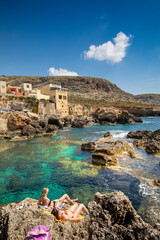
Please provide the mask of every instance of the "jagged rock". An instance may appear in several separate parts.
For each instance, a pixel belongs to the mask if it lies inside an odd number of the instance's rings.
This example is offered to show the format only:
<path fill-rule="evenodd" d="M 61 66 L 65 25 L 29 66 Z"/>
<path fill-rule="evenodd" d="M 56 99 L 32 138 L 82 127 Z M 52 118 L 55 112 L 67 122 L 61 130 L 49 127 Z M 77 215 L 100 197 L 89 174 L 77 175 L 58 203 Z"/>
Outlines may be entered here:
<path fill-rule="evenodd" d="M 155 179 L 152 181 L 153 185 L 160 187 L 160 178 L 156 178 L 158 179 Z"/>
<path fill-rule="evenodd" d="M 150 137 L 152 133 L 152 131 L 146 130 L 138 130 L 140 131 L 132 132 L 132 131 L 127 134 L 127 138 L 130 138 L 141 139 L 145 137 Z"/>
<path fill-rule="evenodd" d="M 99 240 L 139 240 L 145 240 L 143 239 L 150 240 L 158 240 L 160 235 L 159 231 L 143 221 L 141 217 L 137 213 L 133 207 L 127 196 L 126 196 L 121 192 L 116 192 L 108 194 L 103 194 L 97 193 L 95 195 L 95 200 L 89 203 L 88 206 L 90 214 L 91 221 L 90 230 L 90 239 Z"/>
<path fill-rule="evenodd" d="M 117 158 L 114 156 L 109 156 L 101 152 L 95 152 L 92 156 L 92 163 L 96 165 L 109 166 L 113 166 L 117 164 Z"/>
<path fill-rule="evenodd" d="M 44 128 L 47 126 L 47 121 L 45 120 L 39 120 L 38 122 L 41 127 Z"/>
<path fill-rule="evenodd" d="M 138 140 L 134 140 L 133 143 L 137 148 L 143 148 L 145 149 L 147 153 L 152 154 L 156 154 L 160 153 L 160 129 L 157 130 L 153 132 L 151 131 L 143 131 L 129 132 L 127 136 L 129 138 L 135 138 Z"/>
<path fill-rule="evenodd" d="M 27 114 L 30 119 L 34 121 L 38 121 L 39 119 L 39 118 L 38 114 L 30 112 L 27 113 Z"/>
<path fill-rule="evenodd" d="M 41 129 L 41 127 L 39 123 L 40 122 L 34 121 L 33 121 L 29 124 L 35 128 Z"/>
<path fill-rule="evenodd" d="M 27 114 L 20 112 L 17 113 L 17 112 L 10 114 L 10 117 L 9 115 L 7 126 L 8 126 L 8 130 L 14 131 L 15 130 L 23 129 L 24 126 L 28 125 L 31 121 L 31 120 L 27 115 Z"/>
<path fill-rule="evenodd" d="M 119 115 L 117 121 L 118 123 L 123 124 L 128 124 L 136 122 L 142 122 L 140 123 L 144 122 L 140 119 L 141 118 L 135 117 L 131 114 L 126 111 L 124 111 L 120 114 Z"/>
<path fill-rule="evenodd" d="M 82 128 L 86 126 L 86 121 L 85 120 L 81 120 L 75 119 L 72 123 L 71 127 L 76 128 Z"/>
<path fill-rule="evenodd" d="M 145 149 L 147 153 L 152 154 L 156 154 L 160 153 L 160 142 L 158 141 L 152 141 L 154 140 L 151 141 L 146 144 L 146 148 Z"/>
<path fill-rule="evenodd" d="M 94 117 L 95 118 L 99 120 L 99 122 L 106 121 L 104 122 L 116 123 L 117 117 L 118 119 L 118 114 L 119 110 L 112 108 L 98 108 L 93 115 Z"/>
<path fill-rule="evenodd" d="M 1 134 L 6 133 L 8 129 L 7 124 L 7 119 L 2 119 L 1 117 L 0 122 L 0 132 Z"/>
<path fill-rule="evenodd" d="M 33 126 L 29 125 L 28 125 L 24 127 L 21 132 L 21 135 L 26 136 L 30 136 L 36 134 L 36 130 Z"/>
<path fill-rule="evenodd" d="M 82 240 L 129 240 L 145 240 L 159 240 L 160 233 L 159 230 L 144 222 L 140 216 L 137 213 L 133 207 L 127 196 L 126 196 L 121 192 L 114 192 L 109 194 L 105 194 L 95 193 L 95 200 L 90 202 L 88 206 L 90 217 L 86 217 L 80 221 L 76 223 L 74 223 L 67 221 L 65 223 L 59 222 L 55 223 L 53 215 L 44 213 L 45 208 L 38 207 L 35 200 L 27 198 L 22 202 L 28 203 L 28 206 L 21 209 L 16 209 L 17 204 L 11 203 L 6 206 L 2 207 L 0 213 L 0 240 L 24 240 L 26 235 L 28 231 L 37 226 L 41 225 L 45 225 L 50 231 L 50 240 L 69 240 L 73 239 Z"/>
<path fill-rule="evenodd" d="M 106 138 L 113 138 L 113 137 L 110 132 L 108 132 L 104 134 L 103 137 Z"/>
<path fill-rule="evenodd" d="M 160 129 L 157 129 L 159 130 L 154 131 L 152 135 L 152 138 L 157 141 L 160 141 Z"/>
<path fill-rule="evenodd" d="M 93 151 L 96 149 L 97 145 L 95 142 L 91 142 L 87 143 L 82 143 L 81 148 L 82 150 Z"/>
<path fill-rule="evenodd" d="M 53 125 L 55 125 L 59 127 L 59 128 L 63 128 L 63 124 L 61 120 L 58 118 L 56 117 L 58 116 L 50 116 L 48 119 L 48 124 Z"/>
<path fill-rule="evenodd" d="M 45 209 L 41 207 L 39 208 L 36 203 L 34 199 L 27 198 L 22 202 L 28 203 L 29 206 L 18 210 L 16 208 L 18 205 L 14 203 L 9 204 L 5 207 L 2 208 L 0 215 L 0 240 L 24 240 L 26 235 L 28 231 L 37 226 L 41 225 L 45 225 L 50 231 L 50 239 L 53 240 L 68 239 L 68 240 L 72 239 L 76 239 L 89 240 L 89 217 L 86 217 L 77 223 L 73 223 L 68 221 L 64 223 L 62 222 L 55 223 L 53 215 L 44 213 Z"/>
<path fill-rule="evenodd" d="M 107 143 L 112 145 L 111 146 L 104 148 L 100 148 L 95 151 L 95 153 L 101 152 L 108 155 L 112 156 L 115 155 L 119 155 L 125 152 L 127 152 L 131 150 L 132 150 L 132 148 L 129 143 L 128 143 L 123 140 L 117 140 L 119 141 L 112 142 L 108 141 Z"/>
<path fill-rule="evenodd" d="M 58 127 L 54 125 L 49 125 L 49 123 L 46 127 L 46 132 L 49 133 L 56 131 L 58 128 Z"/>

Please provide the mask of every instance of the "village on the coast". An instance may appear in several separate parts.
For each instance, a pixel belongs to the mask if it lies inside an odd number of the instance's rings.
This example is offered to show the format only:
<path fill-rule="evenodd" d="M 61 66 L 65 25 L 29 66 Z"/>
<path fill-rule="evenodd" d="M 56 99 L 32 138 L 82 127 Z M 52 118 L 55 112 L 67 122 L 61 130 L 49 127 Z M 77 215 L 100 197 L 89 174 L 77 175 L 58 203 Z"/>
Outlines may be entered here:
<path fill-rule="evenodd" d="M 11 97 L 15 97 L 15 99 L 28 98 L 35 98 L 40 103 L 39 106 L 39 114 L 45 115 L 43 105 L 44 105 L 43 100 L 51 103 L 53 104 L 49 104 L 50 111 L 55 114 L 63 117 L 68 116 L 68 111 L 69 113 L 68 106 L 68 98 L 67 91 L 66 89 L 61 87 L 61 85 L 51 84 L 41 84 L 35 88 L 34 89 L 31 83 L 22 83 L 21 86 L 13 86 L 9 85 L 4 81 L 0 81 L 0 95 L 2 99 L 7 101 L 0 101 L 0 112 L 6 111 L 10 111 L 14 110 L 17 111 L 21 111 L 23 110 L 21 104 L 15 105 L 16 104 L 12 104 L 10 107 L 9 104 L 8 98 Z"/>

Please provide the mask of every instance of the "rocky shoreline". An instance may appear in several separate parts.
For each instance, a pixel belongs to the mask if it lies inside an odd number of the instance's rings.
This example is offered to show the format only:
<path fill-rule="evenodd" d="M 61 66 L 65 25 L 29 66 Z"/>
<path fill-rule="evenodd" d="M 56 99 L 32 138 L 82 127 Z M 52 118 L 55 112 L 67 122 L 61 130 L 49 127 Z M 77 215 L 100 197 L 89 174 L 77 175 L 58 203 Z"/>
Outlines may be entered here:
<path fill-rule="evenodd" d="M 81 240 L 111 240 L 115 239 L 120 240 L 128 239 L 137 240 L 142 240 L 147 239 L 158 240 L 160 235 L 160 224 L 151 225 L 143 221 L 141 217 L 137 213 L 133 207 L 127 196 L 126 196 L 121 192 L 112 192 L 114 193 L 104 194 L 96 193 L 93 201 L 89 202 L 88 207 L 89 213 L 89 217 L 86 217 L 78 222 L 74 223 L 69 221 L 64 222 L 56 222 L 53 215 L 44 213 L 44 207 L 38 207 L 36 200 L 28 198 L 22 201 L 28 205 L 20 209 L 16 207 L 22 203 L 11 203 L 1 208 L 0 215 L 0 240 L 20 240 L 24 239 L 28 231 L 37 226 L 45 224 L 50 231 L 50 240 L 60 240 L 58 239 L 66 240 L 74 239 Z"/>
<path fill-rule="evenodd" d="M 5 113 L 0 115 L 0 120 L 1 124 L 0 129 L 0 139 L 6 139 L 12 141 L 17 141 L 26 140 L 33 137 L 39 136 L 43 136 L 54 135 L 58 129 L 62 129 L 64 127 L 82 128 L 88 125 L 97 125 L 101 124 L 104 125 L 117 124 L 117 123 L 121 124 L 125 124 L 139 122 L 144 122 L 140 118 L 136 117 L 125 110 L 121 110 L 114 108 L 111 107 L 107 108 L 99 108 L 89 114 L 87 112 L 86 115 L 71 114 L 68 116 L 63 118 L 59 118 L 55 115 L 45 117 L 31 112 L 26 113 L 22 112 L 17 112 Z"/>

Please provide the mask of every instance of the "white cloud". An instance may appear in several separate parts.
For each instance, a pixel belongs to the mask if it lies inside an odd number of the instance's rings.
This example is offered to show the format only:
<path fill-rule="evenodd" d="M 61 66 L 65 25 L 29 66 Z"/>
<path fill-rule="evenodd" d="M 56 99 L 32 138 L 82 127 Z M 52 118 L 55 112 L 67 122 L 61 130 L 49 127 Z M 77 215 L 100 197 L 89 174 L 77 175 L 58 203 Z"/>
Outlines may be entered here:
<path fill-rule="evenodd" d="M 77 76 L 79 75 L 75 72 L 72 72 L 62 68 L 56 69 L 54 67 L 50 67 L 48 71 L 50 76 Z"/>
<path fill-rule="evenodd" d="M 129 41 L 131 36 L 126 36 L 123 32 L 119 32 L 115 38 L 113 38 L 113 42 L 111 41 L 109 41 L 98 46 L 92 45 L 90 46 L 88 51 L 84 51 L 84 58 L 87 59 L 93 59 L 101 61 L 107 60 L 105 61 L 112 63 L 116 63 L 121 62 L 124 57 L 126 56 L 126 52 L 127 48 L 130 44 Z"/>

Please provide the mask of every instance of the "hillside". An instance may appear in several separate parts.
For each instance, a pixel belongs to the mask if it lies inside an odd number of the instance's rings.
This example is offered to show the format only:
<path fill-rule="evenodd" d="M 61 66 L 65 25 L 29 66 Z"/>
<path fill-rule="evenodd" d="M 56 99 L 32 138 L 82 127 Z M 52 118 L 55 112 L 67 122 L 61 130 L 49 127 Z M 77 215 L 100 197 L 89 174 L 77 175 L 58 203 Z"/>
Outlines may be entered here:
<path fill-rule="evenodd" d="M 69 102 L 74 103 L 78 103 L 92 105 L 98 105 L 127 106 L 142 106 L 147 105 L 138 100 L 133 95 L 126 92 L 117 87 L 116 85 L 105 79 L 99 78 L 75 76 L 62 76 L 50 77 L 52 76 L 44 77 L 22 76 L 0 76 L 0 81 L 3 80 L 7 82 L 7 84 L 20 86 L 24 82 L 32 83 L 33 87 L 42 86 L 44 94 L 49 94 L 45 90 L 45 84 L 50 83 L 57 84 L 61 84 L 62 87 L 67 89 L 69 97 Z"/>
<path fill-rule="evenodd" d="M 142 94 L 140 95 L 135 95 L 135 97 L 136 99 L 148 104 L 153 105 L 155 105 L 160 106 L 160 94 Z"/>

